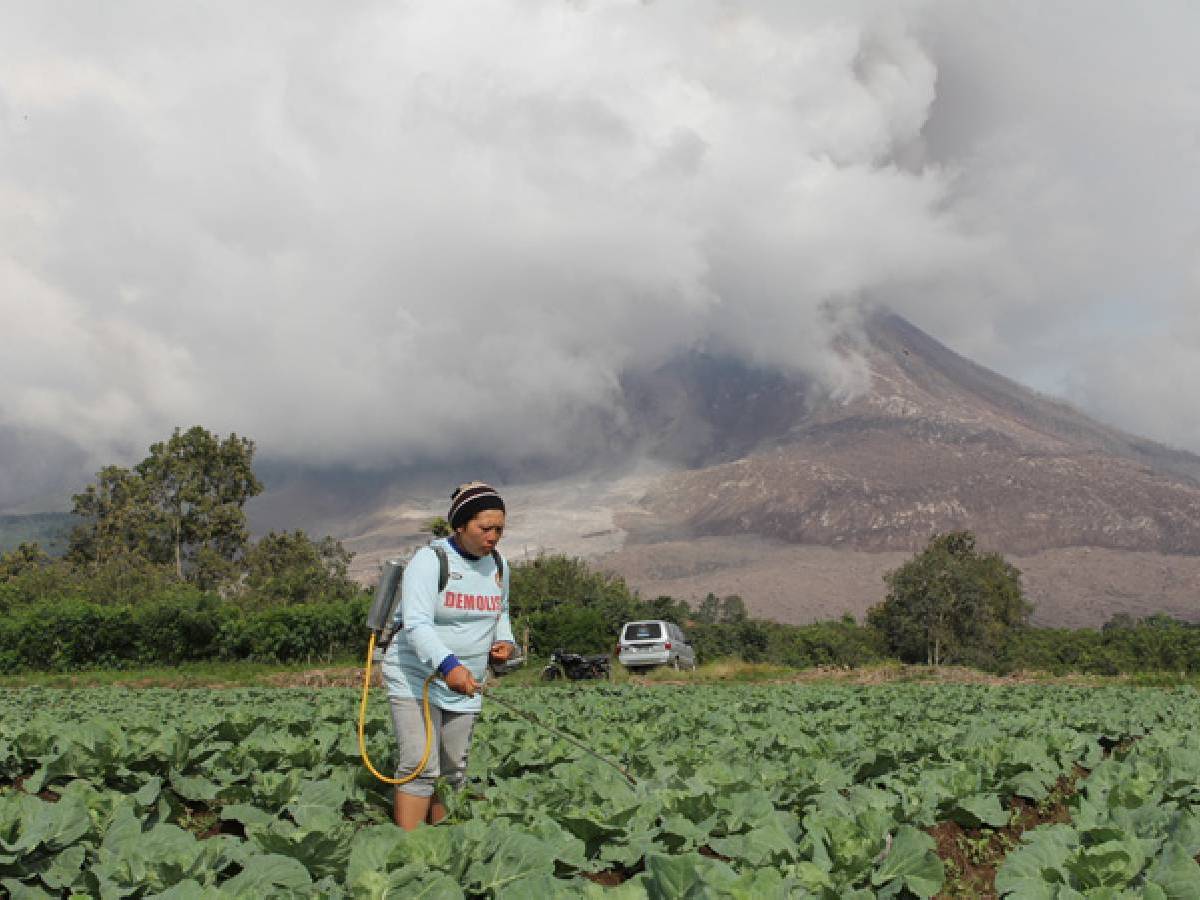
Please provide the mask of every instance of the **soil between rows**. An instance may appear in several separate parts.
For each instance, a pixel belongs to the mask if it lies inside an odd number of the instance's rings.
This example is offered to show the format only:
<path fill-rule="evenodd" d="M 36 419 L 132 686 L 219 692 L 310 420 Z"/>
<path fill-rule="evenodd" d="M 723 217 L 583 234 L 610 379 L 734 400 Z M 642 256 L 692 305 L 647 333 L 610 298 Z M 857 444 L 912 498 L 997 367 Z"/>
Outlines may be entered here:
<path fill-rule="evenodd" d="M 997 675 L 968 668 L 953 666 L 932 667 L 912 665 L 855 668 L 832 666 L 818 666 L 800 670 L 786 676 L 745 682 L 760 684 L 780 684 L 834 682 L 860 686 L 866 686 L 913 682 L 923 684 L 968 684 L 998 686 L 1060 684 L 1087 686 L 1101 683 L 1102 679 L 1078 675 L 1049 676 L 1044 673 L 1018 672 L 1007 675 Z M 297 672 L 284 672 L 269 676 L 264 681 L 269 686 L 285 688 L 361 688 L 364 669 L 360 667 L 324 667 Z M 662 687 L 744 683 L 735 677 L 725 678 L 718 676 L 708 678 L 657 678 L 649 680 L 632 676 L 629 683 L 649 687 Z M 373 667 L 372 682 L 373 687 L 383 686 L 378 667 Z M 532 687 L 536 685 L 523 684 L 513 686 Z M 229 685 L 217 684 L 212 687 L 221 688 Z"/>
<path fill-rule="evenodd" d="M 995 887 L 996 873 L 1008 853 L 1018 845 L 1024 833 L 1041 825 L 1069 823 L 1072 815 L 1067 801 L 1077 793 L 1078 780 L 1087 776 L 1088 771 L 1076 766 L 1073 774 L 1061 776 L 1051 791 L 1049 801 L 1041 805 L 1017 796 L 1009 798 L 1010 823 L 1001 829 L 966 828 L 953 821 L 940 822 L 925 831 L 936 840 L 936 854 L 942 859 L 946 872 L 946 885 L 934 900 L 945 900 L 965 896 L 988 900 L 998 897 Z"/>

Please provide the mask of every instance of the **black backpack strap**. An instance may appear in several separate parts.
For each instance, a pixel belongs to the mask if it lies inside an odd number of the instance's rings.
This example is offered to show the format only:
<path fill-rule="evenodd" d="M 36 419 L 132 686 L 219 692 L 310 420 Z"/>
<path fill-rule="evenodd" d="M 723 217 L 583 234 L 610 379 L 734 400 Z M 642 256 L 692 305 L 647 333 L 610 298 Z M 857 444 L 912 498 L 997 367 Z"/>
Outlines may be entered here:
<path fill-rule="evenodd" d="M 437 556 L 439 563 L 439 572 L 438 591 L 439 595 L 446 587 L 449 580 L 449 562 L 445 547 L 439 544 L 430 544 Z M 504 573 L 504 563 L 497 550 L 493 550 L 491 554 L 497 568 L 498 575 L 502 580 Z"/>
<path fill-rule="evenodd" d="M 449 565 L 448 556 L 444 547 L 440 545 L 435 544 L 431 546 L 438 558 L 439 566 L 438 594 L 444 591 L 449 581 Z"/>
<path fill-rule="evenodd" d="M 401 608 L 399 597 L 399 581 L 397 577 L 394 590 L 397 598 L 394 602 L 394 621 L 389 628 L 382 632 L 376 646 L 382 650 L 386 650 L 396 632 L 402 629 Z M 429 544 L 431 548 L 438 557 L 439 567 L 438 593 L 440 594 L 447 586 L 449 579 L 449 565 L 447 553 L 443 546 L 435 544 Z"/>

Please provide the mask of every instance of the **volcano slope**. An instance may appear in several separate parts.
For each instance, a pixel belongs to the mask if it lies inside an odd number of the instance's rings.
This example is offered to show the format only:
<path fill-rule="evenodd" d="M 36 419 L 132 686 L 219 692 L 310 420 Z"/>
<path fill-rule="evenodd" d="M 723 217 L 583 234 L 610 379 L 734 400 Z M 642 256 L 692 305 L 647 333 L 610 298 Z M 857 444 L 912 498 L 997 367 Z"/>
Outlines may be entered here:
<path fill-rule="evenodd" d="M 683 445 L 708 459 L 676 459 L 686 466 L 650 483 L 639 501 L 613 516 L 627 536 L 622 548 L 603 557 L 602 564 L 645 592 L 696 599 L 708 592 L 741 594 L 754 614 L 783 621 L 802 622 L 849 612 L 859 615 L 883 597 L 882 575 L 921 548 L 932 533 L 969 528 L 985 549 L 1002 552 L 1022 570 L 1039 625 L 1100 625 L 1118 611 L 1141 615 L 1159 612 L 1200 620 L 1200 458 L 1121 432 L 962 358 L 899 316 L 880 311 L 866 319 L 862 335 L 846 347 L 869 371 L 869 388 L 846 401 L 813 400 L 812 386 L 802 379 L 744 369 L 718 378 L 710 370 L 731 364 L 690 360 L 633 386 L 634 405 L 658 437 L 654 452 L 668 457 Z M 797 597 L 795 582 L 812 586 Z M 737 431 L 747 421 L 758 431 Z"/>

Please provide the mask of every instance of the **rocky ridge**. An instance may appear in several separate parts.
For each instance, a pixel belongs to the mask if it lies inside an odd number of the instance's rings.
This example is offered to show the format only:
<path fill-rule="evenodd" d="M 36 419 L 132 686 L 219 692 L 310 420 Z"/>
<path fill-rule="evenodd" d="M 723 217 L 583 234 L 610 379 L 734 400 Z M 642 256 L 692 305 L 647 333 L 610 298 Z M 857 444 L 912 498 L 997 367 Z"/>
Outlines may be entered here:
<path fill-rule="evenodd" d="M 859 349 L 871 370 L 871 390 L 844 403 L 828 404 L 808 415 L 769 445 L 736 460 L 672 474 L 645 495 L 643 505 L 659 531 L 705 535 L 757 534 L 796 544 L 815 544 L 871 551 L 910 550 L 915 539 L 951 529 L 971 529 L 985 545 L 1008 553 L 1031 554 L 1054 548 L 1083 546 L 1174 554 L 1200 554 L 1200 488 L 1192 474 L 1200 471 L 1200 458 L 1133 438 L 1089 420 L 1070 407 L 1041 396 L 962 359 L 897 317 L 881 313 L 868 322 L 868 342 Z"/>

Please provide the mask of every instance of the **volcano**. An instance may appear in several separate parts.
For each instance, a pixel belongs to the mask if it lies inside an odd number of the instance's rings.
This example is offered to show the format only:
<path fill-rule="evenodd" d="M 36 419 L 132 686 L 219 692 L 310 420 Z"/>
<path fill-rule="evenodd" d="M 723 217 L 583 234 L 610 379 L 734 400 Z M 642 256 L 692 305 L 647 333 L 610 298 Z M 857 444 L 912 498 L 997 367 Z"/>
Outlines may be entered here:
<path fill-rule="evenodd" d="M 782 380 L 751 394 L 784 414 L 777 430 L 731 460 L 680 471 L 649 491 L 641 504 L 660 531 L 698 536 L 755 534 L 791 543 L 844 547 L 867 551 L 908 550 L 934 533 L 968 528 L 987 546 L 1015 555 L 1078 546 L 1200 556 L 1200 458 L 1108 428 L 1062 403 L 1036 393 L 962 358 L 895 314 L 877 313 L 866 320 L 865 339 L 853 350 L 869 369 L 870 388 L 845 401 L 810 402 L 811 386 L 802 379 Z M 706 405 L 721 417 L 720 399 Z"/>

